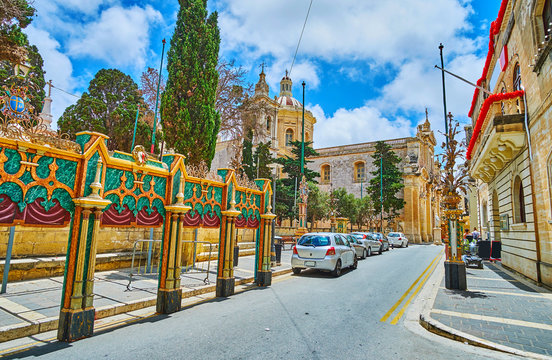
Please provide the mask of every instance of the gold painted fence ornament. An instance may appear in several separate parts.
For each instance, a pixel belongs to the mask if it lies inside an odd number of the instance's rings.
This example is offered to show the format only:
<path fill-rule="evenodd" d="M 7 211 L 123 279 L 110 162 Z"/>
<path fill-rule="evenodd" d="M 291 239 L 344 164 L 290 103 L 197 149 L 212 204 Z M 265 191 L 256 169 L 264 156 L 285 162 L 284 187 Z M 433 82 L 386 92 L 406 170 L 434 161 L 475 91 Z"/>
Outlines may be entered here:
<path fill-rule="evenodd" d="M 132 155 L 135 161 L 138 165 L 144 165 L 146 164 L 148 159 L 148 155 L 145 149 L 142 145 L 136 145 L 132 151 Z"/>
<path fill-rule="evenodd" d="M 43 119 L 35 114 L 35 109 L 30 103 L 30 98 L 26 93 L 28 87 L 13 87 L 9 88 L 4 85 L 0 93 L 0 137 L 9 139 L 29 142 L 49 147 L 57 148 L 77 153 L 81 153 L 81 147 L 76 143 L 70 140 L 68 134 L 60 134 L 52 130 L 44 123 Z"/>

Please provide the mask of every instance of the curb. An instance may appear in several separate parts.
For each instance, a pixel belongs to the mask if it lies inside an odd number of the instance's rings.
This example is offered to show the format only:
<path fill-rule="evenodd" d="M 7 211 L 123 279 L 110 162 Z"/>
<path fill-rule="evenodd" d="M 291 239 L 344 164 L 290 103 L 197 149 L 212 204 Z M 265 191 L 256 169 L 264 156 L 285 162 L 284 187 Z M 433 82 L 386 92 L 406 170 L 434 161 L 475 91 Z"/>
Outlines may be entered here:
<path fill-rule="evenodd" d="M 31 321 L 29 324 L 17 324 L 0 327 L 0 343 L 54 330 L 58 328 L 58 316 Z M 95 316 L 95 320 L 101 319 L 133 311 L 145 308 L 156 306 L 157 297 L 154 296 L 146 298 L 113 305 L 108 305 L 96 308 Z M 196 296 L 216 291 L 216 285 L 206 285 L 190 290 L 183 289 L 182 296 L 182 300 Z M 254 276 L 241 279 L 236 279 L 235 284 L 236 286 L 254 282 Z M 285 275 L 292 272 L 291 268 L 287 269 L 283 269 L 271 272 L 273 277 Z"/>
<path fill-rule="evenodd" d="M 544 355 L 525 351 L 503 345 L 487 340 L 478 337 L 458 330 L 450 327 L 434 319 L 430 316 L 438 291 L 438 285 L 432 292 L 431 297 L 424 307 L 419 315 L 418 323 L 428 331 L 437 335 L 466 344 L 500 352 L 528 358 L 549 360 L 551 357 Z M 444 277 L 444 271 L 442 275 Z"/>

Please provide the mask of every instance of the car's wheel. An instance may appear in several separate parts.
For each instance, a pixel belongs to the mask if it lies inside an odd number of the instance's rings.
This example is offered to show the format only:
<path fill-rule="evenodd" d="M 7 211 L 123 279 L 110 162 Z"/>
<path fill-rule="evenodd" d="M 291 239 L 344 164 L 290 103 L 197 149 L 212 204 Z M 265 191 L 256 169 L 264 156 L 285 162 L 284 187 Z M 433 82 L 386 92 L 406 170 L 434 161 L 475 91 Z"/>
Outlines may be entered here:
<path fill-rule="evenodd" d="M 483 269 L 483 264 L 481 261 L 478 265 L 478 269 Z"/>
<path fill-rule="evenodd" d="M 400 247 L 403 248 L 405 247 L 405 243 L 403 242 L 402 242 Z"/>
<path fill-rule="evenodd" d="M 339 277 L 341 274 L 341 260 L 339 259 L 338 258 L 335 269 L 332 271 L 332 275 L 335 277 Z"/>
<path fill-rule="evenodd" d="M 370 246 L 367 250 L 367 257 L 370 257 L 372 255 L 371 248 Z"/>
<path fill-rule="evenodd" d="M 393 245 L 392 243 L 391 248 L 394 248 L 394 244 Z"/>
<path fill-rule="evenodd" d="M 355 255 L 354 261 L 352 267 L 352 269 L 357 269 L 358 265 L 358 260 L 356 256 Z"/>
<path fill-rule="evenodd" d="M 292 268 L 293 273 L 297 275 L 300 274 L 302 269 L 300 268 Z"/>
<path fill-rule="evenodd" d="M 379 249 L 379 250 L 378 254 L 381 255 L 383 251 L 383 245 L 381 245 Z"/>
<path fill-rule="evenodd" d="M 409 244 L 407 240 L 406 245 L 407 249 L 409 245 Z"/>
<path fill-rule="evenodd" d="M 367 255 L 367 251 L 368 250 L 364 249 L 362 258 L 365 259 L 366 259 Z"/>

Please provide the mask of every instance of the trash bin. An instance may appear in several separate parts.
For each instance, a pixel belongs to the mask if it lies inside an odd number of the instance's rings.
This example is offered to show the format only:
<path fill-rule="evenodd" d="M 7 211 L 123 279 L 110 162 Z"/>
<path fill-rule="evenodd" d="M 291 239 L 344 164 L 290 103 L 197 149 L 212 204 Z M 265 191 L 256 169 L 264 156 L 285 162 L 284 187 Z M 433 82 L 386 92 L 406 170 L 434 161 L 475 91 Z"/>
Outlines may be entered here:
<path fill-rule="evenodd" d="M 281 264 L 282 245 L 283 244 L 277 243 L 275 243 L 275 256 L 276 260 L 275 260 L 277 264 Z"/>
<path fill-rule="evenodd" d="M 478 256 L 485 260 L 489 259 L 491 255 L 491 242 L 489 241 L 479 240 L 478 242 L 477 240 L 478 252 Z"/>
<path fill-rule="evenodd" d="M 234 258 L 233 265 L 234 267 L 238 266 L 239 254 L 239 247 L 240 246 L 236 245 L 234 247 Z"/>

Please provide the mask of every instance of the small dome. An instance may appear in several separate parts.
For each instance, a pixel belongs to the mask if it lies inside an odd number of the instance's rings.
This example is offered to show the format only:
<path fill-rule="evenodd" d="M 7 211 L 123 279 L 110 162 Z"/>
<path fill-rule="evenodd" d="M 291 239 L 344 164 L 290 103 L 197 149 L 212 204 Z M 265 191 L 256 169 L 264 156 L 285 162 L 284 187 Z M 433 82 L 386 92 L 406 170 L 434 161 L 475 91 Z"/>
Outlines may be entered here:
<path fill-rule="evenodd" d="M 281 96 L 277 98 L 278 103 L 282 106 L 289 106 L 302 107 L 302 104 L 296 99 L 291 96 Z"/>

